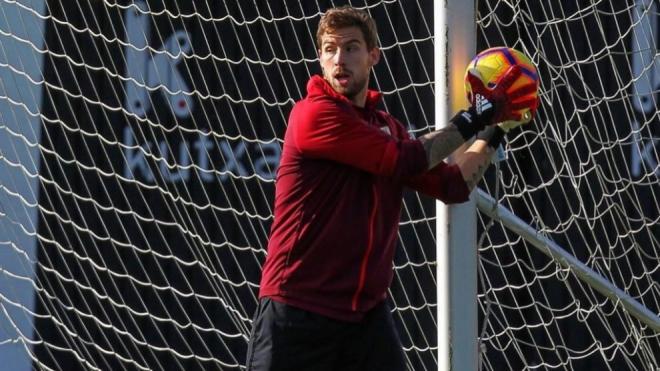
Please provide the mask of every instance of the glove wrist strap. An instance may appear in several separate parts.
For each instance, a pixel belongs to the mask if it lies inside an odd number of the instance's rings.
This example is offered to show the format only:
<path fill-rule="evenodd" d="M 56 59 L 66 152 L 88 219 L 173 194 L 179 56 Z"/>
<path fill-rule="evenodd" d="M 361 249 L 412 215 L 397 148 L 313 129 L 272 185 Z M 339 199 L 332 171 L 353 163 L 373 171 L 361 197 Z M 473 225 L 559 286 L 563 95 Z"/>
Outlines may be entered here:
<path fill-rule="evenodd" d="M 461 135 L 465 141 L 469 140 L 486 126 L 486 122 L 477 115 L 475 109 L 471 106 L 469 110 L 461 110 L 450 120 L 457 128 Z"/>

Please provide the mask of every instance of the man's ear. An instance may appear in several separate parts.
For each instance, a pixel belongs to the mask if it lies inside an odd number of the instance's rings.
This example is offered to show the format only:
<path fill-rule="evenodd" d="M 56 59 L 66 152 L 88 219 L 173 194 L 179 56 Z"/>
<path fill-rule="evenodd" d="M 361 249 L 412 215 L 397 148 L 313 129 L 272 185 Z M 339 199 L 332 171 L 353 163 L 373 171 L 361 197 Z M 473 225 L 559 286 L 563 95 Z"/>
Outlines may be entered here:
<path fill-rule="evenodd" d="M 371 61 L 371 65 L 373 66 L 375 65 L 379 62 L 381 53 L 380 54 L 380 49 L 377 47 L 373 47 L 369 52 L 370 57 Z"/>

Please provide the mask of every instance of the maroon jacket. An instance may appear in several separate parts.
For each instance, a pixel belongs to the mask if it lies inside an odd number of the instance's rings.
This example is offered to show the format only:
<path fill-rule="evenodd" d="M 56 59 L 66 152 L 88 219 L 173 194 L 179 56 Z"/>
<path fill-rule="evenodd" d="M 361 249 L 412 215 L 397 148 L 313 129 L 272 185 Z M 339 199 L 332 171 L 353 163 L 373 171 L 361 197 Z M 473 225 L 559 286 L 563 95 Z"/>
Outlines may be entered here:
<path fill-rule="evenodd" d="M 266 297 L 340 320 L 357 321 L 370 309 L 385 298 L 393 276 L 393 263 L 404 185 L 449 203 L 464 202 L 470 194 L 457 166 L 443 163 L 428 172 L 425 152 L 419 141 L 410 139 L 403 125 L 388 114 L 375 108 L 380 99 L 380 93 L 369 91 L 365 108 L 359 108 L 337 92 L 320 76 L 313 76 L 307 85 L 308 97 L 296 103 L 290 115 L 280 165 L 277 172 L 274 217 L 260 288 L 260 297 Z"/>

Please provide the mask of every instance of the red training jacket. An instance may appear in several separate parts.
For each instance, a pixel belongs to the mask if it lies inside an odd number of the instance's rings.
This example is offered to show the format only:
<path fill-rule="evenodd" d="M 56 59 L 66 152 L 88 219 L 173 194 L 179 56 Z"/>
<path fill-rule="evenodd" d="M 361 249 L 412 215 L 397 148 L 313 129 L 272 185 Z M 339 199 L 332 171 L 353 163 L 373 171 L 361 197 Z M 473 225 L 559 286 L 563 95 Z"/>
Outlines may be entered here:
<path fill-rule="evenodd" d="M 359 321 L 367 311 L 386 298 L 393 275 L 393 263 L 404 185 L 449 203 L 463 202 L 468 199 L 469 191 L 457 166 L 443 163 L 428 171 L 425 152 L 420 141 L 410 139 L 403 125 L 388 114 L 375 108 L 380 99 L 380 93 L 369 91 L 365 108 L 356 107 L 345 97 L 339 94 L 320 76 L 313 76 L 307 84 L 307 98 L 296 103 L 290 115 L 280 165 L 277 171 L 274 220 L 268 245 L 268 253 L 262 274 L 260 297 L 269 297 L 287 304 L 344 321 Z"/>

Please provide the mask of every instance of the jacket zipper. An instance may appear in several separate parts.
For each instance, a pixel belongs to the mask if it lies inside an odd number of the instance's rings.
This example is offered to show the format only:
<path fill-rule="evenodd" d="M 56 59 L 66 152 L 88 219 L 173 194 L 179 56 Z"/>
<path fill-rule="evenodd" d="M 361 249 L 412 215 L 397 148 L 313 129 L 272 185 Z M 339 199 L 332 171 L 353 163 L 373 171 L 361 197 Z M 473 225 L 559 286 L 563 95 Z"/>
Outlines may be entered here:
<path fill-rule="evenodd" d="M 361 262 L 358 286 L 352 300 L 352 310 L 357 311 L 358 304 L 360 295 L 364 287 L 365 282 L 366 278 L 366 272 L 369 258 L 371 253 L 373 249 L 373 241 L 374 227 L 377 207 L 378 205 L 378 200 L 377 195 L 376 186 L 374 183 L 373 190 L 373 208 L 370 216 L 369 231 L 366 251 Z"/>

